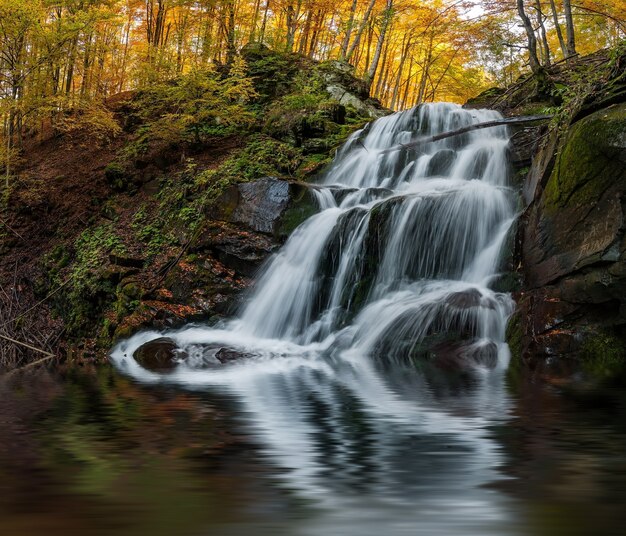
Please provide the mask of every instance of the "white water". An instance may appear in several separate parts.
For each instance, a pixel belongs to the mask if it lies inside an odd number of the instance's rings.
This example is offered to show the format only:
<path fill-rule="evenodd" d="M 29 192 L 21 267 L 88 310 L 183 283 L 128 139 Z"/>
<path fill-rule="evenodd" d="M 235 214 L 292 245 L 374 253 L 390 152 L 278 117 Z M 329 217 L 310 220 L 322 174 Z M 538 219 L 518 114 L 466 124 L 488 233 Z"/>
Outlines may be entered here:
<path fill-rule="evenodd" d="M 509 296 L 488 288 L 498 269 L 502 246 L 514 218 L 513 195 L 507 184 L 507 132 L 504 127 L 478 130 L 409 150 L 383 152 L 420 136 L 427 136 L 498 118 L 496 111 L 468 111 L 451 104 L 434 104 L 382 118 L 353 135 L 341 149 L 316 194 L 321 210 L 296 230 L 281 250 L 269 261 L 238 318 L 216 327 L 193 325 L 178 331 L 142 333 L 116 346 L 110 357 L 121 370 L 143 382 L 169 382 L 192 388 L 226 389 L 240 400 L 245 414 L 244 424 L 263 442 L 268 458 L 280 468 L 286 485 L 314 501 L 328 513 L 317 520 L 319 531 L 334 529 L 336 534 L 380 534 L 371 518 L 372 508 L 391 512 L 402 527 L 392 534 L 417 534 L 416 515 L 425 534 L 480 534 L 506 516 L 499 496 L 480 487 L 496 478 L 500 455 L 484 427 L 507 416 L 508 402 L 501 379 L 510 357 L 504 339 L 505 324 L 514 304 Z M 163 335 L 173 339 L 185 357 L 173 372 L 158 374 L 144 369 L 132 358 L 136 348 Z M 434 453 L 399 453 L 399 444 L 426 436 L 455 445 L 462 451 L 440 467 L 439 482 L 419 481 L 421 466 Z M 375 442 L 366 465 L 373 483 L 364 491 L 355 487 L 365 466 L 354 461 L 365 445 L 353 422 L 355 412 L 367 426 L 369 441 Z M 470 376 L 473 388 L 450 394 L 450 386 L 436 375 L 439 365 Z M 254 355 L 226 365 L 217 365 L 214 356 L 219 346 Z M 435 524 L 431 518 L 453 504 L 456 512 Z M 363 519 L 346 524 L 345 511 Z M 314 534 L 318 529 L 300 528 L 297 533 Z"/>

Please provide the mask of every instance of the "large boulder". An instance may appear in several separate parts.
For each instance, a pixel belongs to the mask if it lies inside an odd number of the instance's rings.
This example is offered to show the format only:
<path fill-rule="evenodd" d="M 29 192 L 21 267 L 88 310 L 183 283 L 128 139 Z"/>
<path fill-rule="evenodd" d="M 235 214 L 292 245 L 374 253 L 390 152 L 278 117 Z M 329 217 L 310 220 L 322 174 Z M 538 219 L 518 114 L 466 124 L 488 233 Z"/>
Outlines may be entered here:
<path fill-rule="evenodd" d="M 212 215 L 216 219 L 235 224 L 242 224 L 253 231 L 270 235 L 276 238 L 284 239 L 300 224 L 319 210 L 309 184 L 292 181 L 288 181 L 273 177 L 266 177 L 256 181 L 238 184 L 229 188 L 215 204 Z"/>
<path fill-rule="evenodd" d="M 626 190 L 626 104 L 618 104 L 594 113 L 574 123 L 564 137 L 554 162 L 548 166 L 550 149 L 538 155 L 531 171 L 532 189 L 527 189 L 527 200 L 530 204 L 523 218 L 521 255 L 525 281 L 525 292 L 520 296 L 521 340 L 525 341 L 519 351 L 528 355 L 577 355 L 587 346 L 590 338 L 611 332 L 619 340 L 626 321 L 626 241 L 624 233 Z"/>

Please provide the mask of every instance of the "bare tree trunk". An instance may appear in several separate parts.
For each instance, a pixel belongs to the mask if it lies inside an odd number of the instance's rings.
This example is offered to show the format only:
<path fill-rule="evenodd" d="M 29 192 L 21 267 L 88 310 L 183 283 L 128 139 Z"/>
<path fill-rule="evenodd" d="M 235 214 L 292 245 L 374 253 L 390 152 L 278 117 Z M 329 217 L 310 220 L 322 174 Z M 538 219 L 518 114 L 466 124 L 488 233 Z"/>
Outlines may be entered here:
<path fill-rule="evenodd" d="M 345 36 L 343 42 L 342 42 L 340 59 L 345 61 L 347 53 L 354 24 L 354 20 L 356 9 L 358 4 L 358 0 L 353 0 L 350 10 L 349 18 L 347 23 Z"/>
<path fill-rule="evenodd" d="M 385 44 L 385 47 L 383 53 L 383 61 L 381 67 L 381 72 L 385 74 L 379 77 L 375 89 L 374 94 L 377 98 L 379 96 L 384 82 L 385 84 L 389 73 L 389 67 L 388 63 L 389 55 L 389 48 L 391 40 L 392 39 L 388 39 Z"/>
<path fill-rule="evenodd" d="M 369 92 L 377 70 L 386 36 L 393 17 L 393 0 L 387 0 L 380 32 L 374 56 L 366 76 L 365 81 L 369 94 Z"/>
<path fill-rule="evenodd" d="M 254 42 L 256 31 L 257 23 L 260 11 L 260 6 L 261 0 L 255 0 L 254 10 L 253 17 L 251 23 L 251 30 L 249 36 L 249 42 Z"/>
<path fill-rule="evenodd" d="M 348 49 L 345 59 L 349 63 L 353 55 L 360 42 L 363 32 L 369 21 L 370 16 L 377 0 L 371 0 L 368 6 L 364 15 L 363 19 L 360 24 L 353 42 Z"/>
<path fill-rule="evenodd" d="M 574 26 L 572 14 L 571 4 L 570 0 L 563 0 L 563 5 L 565 17 L 566 25 L 566 37 L 567 57 L 576 55 L 575 38 Z"/>
<path fill-rule="evenodd" d="M 531 22 L 525 12 L 523 0 L 516 0 L 518 13 L 522 21 L 527 36 L 530 68 L 533 73 L 538 73 L 542 69 L 537 55 L 537 45 L 533 27 Z"/>
<path fill-rule="evenodd" d="M 406 34 L 403 39 L 401 56 L 398 71 L 394 85 L 390 106 L 391 109 L 395 109 L 395 107 L 400 87 L 401 78 L 404 67 L 405 62 L 410 48 L 411 43 L 411 39 L 410 35 L 406 40 Z"/>
<path fill-rule="evenodd" d="M 550 4 L 553 17 L 553 21 L 555 29 L 564 58 L 568 56 L 566 43 L 565 42 L 559 21 L 556 6 L 554 0 L 550 0 Z"/>
<path fill-rule="evenodd" d="M 550 51 L 549 46 L 547 39 L 545 24 L 544 23 L 545 17 L 542 11 L 541 6 L 540 0 L 535 0 L 535 7 L 538 25 L 539 25 L 544 61 L 544 66 L 549 67 L 551 63 Z"/>
<path fill-rule="evenodd" d="M 266 0 L 266 5 L 265 5 L 263 18 L 260 35 L 259 42 L 262 43 L 264 42 L 267 22 L 268 17 L 268 13 L 270 6 L 270 0 Z"/>

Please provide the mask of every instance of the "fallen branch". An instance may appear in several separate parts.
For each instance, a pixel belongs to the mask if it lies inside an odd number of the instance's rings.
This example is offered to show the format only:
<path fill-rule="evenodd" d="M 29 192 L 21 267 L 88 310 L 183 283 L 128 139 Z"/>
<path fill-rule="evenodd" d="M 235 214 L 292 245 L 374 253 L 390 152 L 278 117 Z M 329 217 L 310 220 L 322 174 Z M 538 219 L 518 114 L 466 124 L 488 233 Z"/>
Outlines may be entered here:
<path fill-rule="evenodd" d="M 29 344 L 12 338 L 4 335 L 0 333 L 0 338 L 12 343 L 26 348 L 31 350 L 45 355 L 49 358 L 53 358 L 57 356 L 45 350 L 36 347 Z"/>
<path fill-rule="evenodd" d="M 415 147 L 463 134 L 475 130 L 507 125 L 525 123 L 548 120 L 552 118 L 552 115 L 537 115 L 535 116 L 527 116 L 508 118 L 481 123 L 474 124 L 454 131 L 445 132 L 437 135 L 419 138 L 410 142 L 392 147 L 381 151 L 382 154 L 398 150 L 406 149 Z"/>
<path fill-rule="evenodd" d="M 34 352 L 38 352 L 47 356 L 51 358 L 56 356 L 51 353 L 36 347 L 24 342 L 13 339 L 4 335 L 0 334 L 0 338 L 18 345 L 33 351 Z"/>
<path fill-rule="evenodd" d="M 0 217 L 0 223 L 3 225 L 16 236 L 22 240 L 25 241 L 24 237 L 21 235 L 8 224 L 4 219 Z"/>

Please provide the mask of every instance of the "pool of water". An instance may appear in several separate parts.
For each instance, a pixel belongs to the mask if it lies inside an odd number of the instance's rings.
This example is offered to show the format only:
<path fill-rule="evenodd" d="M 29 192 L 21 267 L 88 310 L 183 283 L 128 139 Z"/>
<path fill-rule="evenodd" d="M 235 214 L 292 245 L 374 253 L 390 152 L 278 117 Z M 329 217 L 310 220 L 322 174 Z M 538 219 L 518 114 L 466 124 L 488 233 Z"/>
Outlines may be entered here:
<path fill-rule="evenodd" d="M 3 534 L 30 535 L 249 535 L 332 535 L 477 534 L 525 535 L 622 534 L 626 517 L 626 398 L 623 391 L 610 389 L 576 394 L 530 377 L 513 382 L 503 379 L 489 391 L 471 379 L 457 376 L 420 385 L 431 393 L 426 405 L 421 398 L 424 421 L 416 427 L 375 417 L 362 410 L 362 402 L 344 393 L 341 415 L 331 415 L 321 399 L 311 396 L 297 415 L 310 423 L 306 442 L 289 434 L 290 401 L 284 399 L 283 434 L 268 439 L 268 429 L 259 428 L 257 415 L 230 393 L 210 388 L 191 390 L 178 386 L 138 384 L 108 366 L 22 373 L 0 378 L 0 522 Z M 406 394 L 418 386 L 405 380 L 401 383 Z"/>

